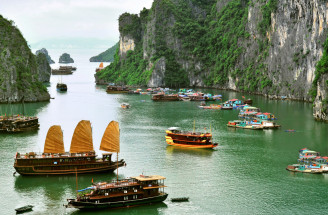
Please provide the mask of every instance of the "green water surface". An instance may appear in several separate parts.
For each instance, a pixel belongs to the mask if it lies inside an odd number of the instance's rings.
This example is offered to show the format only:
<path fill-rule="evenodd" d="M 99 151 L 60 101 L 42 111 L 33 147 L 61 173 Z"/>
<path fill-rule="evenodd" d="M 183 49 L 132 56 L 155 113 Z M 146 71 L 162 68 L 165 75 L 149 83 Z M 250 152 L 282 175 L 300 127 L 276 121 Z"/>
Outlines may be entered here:
<path fill-rule="evenodd" d="M 237 119 L 238 111 L 204 110 L 198 108 L 199 102 L 152 102 L 149 95 L 111 95 L 106 93 L 104 87 L 95 86 L 93 75 L 98 63 L 89 63 L 88 58 L 93 55 L 87 51 L 71 50 L 71 54 L 78 69 L 72 76 L 52 76 L 48 90 L 54 99 L 49 102 L 25 104 L 25 115 L 38 115 L 40 123 L 40 131 L 21 134 L 0 134 L 1 154 L 0 161 L 1 201 L 0 214 L 14 214 L 15 208 L 29 204 L 35 205 L 33 211 L 27 214 L 200 214 L 326 214 L 328 210 L 327 198 L 328 184 L 328 175 L 295 174 L 285 170 L 286 166 L 297 161 L 298 150 L 305 147 L 318 151 L 323 155 L 328 155 L 328 124 L 314 121 L 312 115 L 312 104 L 298 102 L 269 100 L 261 96 L 244 95 L 253 99 L 254 105 L 267 112 L 273 112 L 278 118 L 277 123 L 283 126 L 277 130 L 254 131 L 250 130 L 235 130 L 226 126 L 227 121 Z M 75 209 L 65 209 L 66 199 L 75 197 L 75 176 L 24 177 L 19 175 L 13 176 L 15 152 L 42 152 L 47 131 L 51 125 L 61 125 L 64 133 L 65 149 L 69 150 L 70 143 L 75 127 L 80 120 L 90 120 L 92 124 L 95 151 L 100 155 L 99 144 L 107 124 L 112 120 L 116 120 L 120 123 L 121 135 L 121 152 L 118 157 L 125 159 L 127 166 L 119 169 L 119 178 L 141 175 L 149 175 L 158 174 L 166 177 L 166 191 L 169 195 L 168 199 L 163 203 L 131 208 L 88 212 L 81 212 Z M 214 141 L 220 143 L 216 150 L 186 149 L 168 146 L 165 141 L 165 129 L 175 125 L 185 130 L 192 130 L 195 119 L 197 131 L 212 130 Z M 116 173 L 109 174 L 78 175 L 78 188 L 85 188 L 91 184 L 91 180 L 95 181 L 110 180 L 116 178 Z M 0 105 L 1 114 L 22 113 L 23 109 L 21 104 L 14 105 Z M 203 90 L 217 94 L 222 94 L 224 100 L 240 97 L 244 94 L 227 91 L 213 90 Z M 57 93 L 55 87 L 60 79 L 69 86 L 67 93 Z M 190 201 L 183 203 L 170 203 L 172 197 L 189 197 Z M 60 55 L 60 51 L 50 50 L 50 55 L 55 59 Z M 120 104 L 126 102 L 131 105 L 131 109 L 121 109 Z M 287 129 L 296 129 L 295 133 L 284 132 Z"/>

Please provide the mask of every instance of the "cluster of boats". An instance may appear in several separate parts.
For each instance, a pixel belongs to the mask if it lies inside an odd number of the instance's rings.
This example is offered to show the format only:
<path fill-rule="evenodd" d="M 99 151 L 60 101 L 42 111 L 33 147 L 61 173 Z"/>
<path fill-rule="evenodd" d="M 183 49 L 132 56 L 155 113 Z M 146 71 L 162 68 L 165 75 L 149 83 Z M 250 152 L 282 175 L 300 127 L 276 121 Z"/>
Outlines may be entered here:
<path fill-rule="evenodd" d="M 73 73 L 73 71 L 74 71 L 78 68 L 71 66 L 61 66 L 57 69 L 52 69 L 51 71 L 52 75 L 69 75 Z"/>
<path fill-rule="evenodd" d="M 114 121 L 110 122 L 104 132 L 99 149 L 108 153 L 103 153 L 102 158 L 97 158 L 93 146 L 91 121 L 83 120 L 79 122 L 74 131 L 69 152 L 65 152 L 63 140 L 63 133 L 61 127 L 58 125 L 51 126 L 48 131 L 45 142 L 43 154 L 38 154 L 33 152 L 25 153 L 16 153 L 14 167 L 17 172 L 22 175 L 62 175 L 75 174 L 88 173 L 113 172 L 114 170 L 127 165 L 123 159 L 118 160 L 118 154 L 120 151 L 120 132 L 118 122 Z M 83 209 L 96 209 L 126 207 L 154 203 L 163 201 L 167 198 L 168 194 L 164 192 L 165 185 L 164 184 L 165 177 L 157 175 L 146 176 L 142 175 L 119 180 L 117 171 L 117 179 L 110 182 L 102 182 L 94 183 L 89 187 L 77 191 L 77 198 L 67 199 L 68 203 L 65 207 Z M 16 209 L 17 212 L 24 212 L 32 209 L 33 206 L 30 205 Z M 112 153 L 117 153 L 116 162 L 111 159 Z"/>
<path fill-rule="evenodd" d="M 293 172 L 297 172 L 308 173 L 317 174 L 328 173 L 328 157 L 326 156 L 321 157 L 319 152 L 313 151 L 306 148 L 302 148 L 304 149 L 299 150 L 299 156 L 298 163 L 296 164 L 288 165 L 286 169 L 289 171 Z"/>
<path fill-rule="evenodd" d="M 229 121 L 227 125 L 228 127 L 239 128 L 256 130 L 271 129 L 279 128 L 281 126 L 277 124 L 272 120 L 278 119 L 271 113 L 267 113 L 269 112 L 262 113 L 260 109 L 256 107 L 250 106 L 247 104 L 240 104 L 239 100 L 235 100 L 239 103 L 235 104 L 232 100 L 229 100 L 230 102 L 232 101 L 232 107 L 236 107 L 235 108 L 240 110 L 238 117 L 242 119 L 243 120 L 237 120 Z"/>

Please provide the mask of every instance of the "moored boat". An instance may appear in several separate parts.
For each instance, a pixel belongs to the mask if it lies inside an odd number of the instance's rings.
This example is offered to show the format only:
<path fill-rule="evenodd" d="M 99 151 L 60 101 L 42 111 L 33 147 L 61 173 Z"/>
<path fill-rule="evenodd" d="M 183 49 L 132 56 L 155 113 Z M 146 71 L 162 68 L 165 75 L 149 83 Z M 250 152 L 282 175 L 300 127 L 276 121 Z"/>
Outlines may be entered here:
<path fill-rule="evenodd" d="M 16 213 L 19 214 L 27 212 L 32 211 L 32 210 L 34 206 L 32 205 L 28 205 L 18 208 L 15 209 Z"/>
<path fill-rule="evenodd" d="M 210 106 L 206 106 L 200 105 L 199 108 L 206 109 L 221 109 L 221 105 L 215 104 L 211 104 Z"/>
<path fill-rule="evenodd" d="M 222 110 L 232 110 L 233 108 L 233 106 L 229 103 L 224 103 L 221 107 Z"/>
<path fill-rule="evenodd" d="M 103 68 L 104 70 L 104 66 L 102 61 L 97 69 L 96 67 L 96 73 L 102 70 Z"/>
<path fill-rule="evenodd" d="M 89 187 L 78 191 L 77 198 L 75 199 L 67 199 L 68 203 L 67 207 L 72 208 L 77 208 L 82 210 L 87 209 L 93 209 L 116 208 L 135 206 L 139 205 L 150 204 L 163 201 L 167 198 L 168 194 L 164 192 L 165 185 L 164 184 L 165 177 L 157 175 L 148 176 L 140 175 L 140 176 L 119 180 L 114 180 L 111 182 L 101 182 L 93 184 Z"/>
<path fill-rule="evenodd" d="M 57 91 L 58 91 L 62 92 L 67 91 L 67 85 L 63 83 L 57 83 L 56 87 Z"/>
<path fill-rule="evenodd" d="M 169 94 L 167 95 L 163 93 L 158 93 L 160 94 L 155 94 L 152 96 L 152 100 L 155 101 L 179 101 L 180 99 L 178 94 Z"/>
<path fill-rule="evenodd" d="M 252 124 L 248 121 L 236 120 L 232 121 L 229 121 L 227 125 L 228 127 L 239 128 L 255 130 L 262 130 L 265 128 L 262 125 Z"/>
<path fill-rule="evenodd" d="M 212 134 L 210 133 L 190 132 L 185 132 L 180 130 L 180 128 L 176 127 L 171 127 L 166 130 L 166 134 L 165 138 L 168 145 L 176 146 L 190 148 L 200 148 L 211 149 L 217 146 L 219 144 L 217 143 L 212 143 Z"/>
<path fill-rule="evenodd" d="M 17 172 L 22 175 L 63 175 L 81 173 L 113 172 L 117 168 L 126 165 L 123 159 L 115 162 L 111 161 L 112 153 L 104 153 L 102 158 L 98 158 L 93 149 L 92 130 L 90 121 L 82 120 L 77 125 L 74 132 L 69 153 L 64 151 L 63 134 L 60 126 L 56 125 L 49 128 L 45 142 L 43 154 L 38 154 L 31 152 L 24 154 L 16 153 L 14 167 Z M 100 149 L 108 152 L 107 145 L 110 145 L 117 137 L 118 123 L 114 121 L 110 122 L 105 131 L 101 142 Z"/>
<path fill-rule="evenodd" d="M 40 125 L 39 126 L 38 117 L 33 117 L 21 115 L 16 115 L 10 116 L 4 115 L 6 116 L 0 116 L 0 132 L 13 133 L 23 132 L 27 131 L 38 130 Z"/>
<path fill-rule="evenodd" d="M 128 93 L 129 92 L 129 88 L 125 86 L 118 86 L 108 85 L 106 89 L 106 92 L 110 94 Z"/>
<path fill-rule="evenodd" d="M 179 198 L 171 198 L 171 201 L 174 202 L 184 202 L 189 201 L 189 197 L 181 197 Z"/>

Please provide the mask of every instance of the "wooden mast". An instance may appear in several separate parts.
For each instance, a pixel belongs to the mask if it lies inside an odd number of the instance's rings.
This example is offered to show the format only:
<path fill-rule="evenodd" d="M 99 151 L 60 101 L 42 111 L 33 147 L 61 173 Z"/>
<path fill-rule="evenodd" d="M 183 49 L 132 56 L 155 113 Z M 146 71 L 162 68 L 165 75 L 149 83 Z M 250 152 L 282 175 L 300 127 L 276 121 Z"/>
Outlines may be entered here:
<path fill-rule="evenodd" d="M 194 119 L 193 128 L 193 133 L 195 133 L 195 121 Z"/>

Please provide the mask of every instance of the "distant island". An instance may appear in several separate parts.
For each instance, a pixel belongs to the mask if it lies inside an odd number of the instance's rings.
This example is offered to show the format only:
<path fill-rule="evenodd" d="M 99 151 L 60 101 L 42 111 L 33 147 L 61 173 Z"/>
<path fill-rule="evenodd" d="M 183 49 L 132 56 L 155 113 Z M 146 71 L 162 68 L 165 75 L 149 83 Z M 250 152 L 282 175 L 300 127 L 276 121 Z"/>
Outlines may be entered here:
<path fill-rule="evenodd" d="M 59 59 L 59 63 L 74 63 L 74 61 L 70 56 L 68 53 L 65 53 L 61 55 Z"/>
<path fill-rule="evenodd" d="M 119 47 L 119 43 L 118 41 L 115 45 L 103 52 L 96 56 L 92 57 L 91 57 L 89 61 L 92 62 L 113 62 L 114 60 L 114 56 L 116 52 Z"/>
<path fill-rule="evenodd" d="M 54 64 L 55 63 L 48 54 L 48 51 L 44 48 L 41 49 L 36 51 L 36 55 L 40 54 L 38 53 L 43 53 L 46 57 L 47 60 L 49 64 Z"/>

